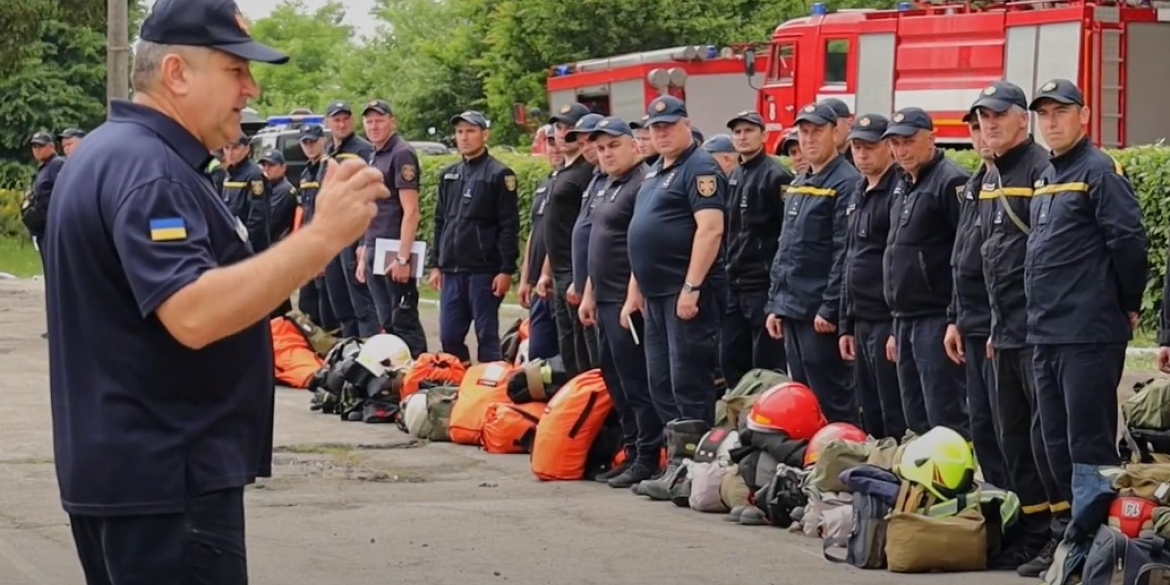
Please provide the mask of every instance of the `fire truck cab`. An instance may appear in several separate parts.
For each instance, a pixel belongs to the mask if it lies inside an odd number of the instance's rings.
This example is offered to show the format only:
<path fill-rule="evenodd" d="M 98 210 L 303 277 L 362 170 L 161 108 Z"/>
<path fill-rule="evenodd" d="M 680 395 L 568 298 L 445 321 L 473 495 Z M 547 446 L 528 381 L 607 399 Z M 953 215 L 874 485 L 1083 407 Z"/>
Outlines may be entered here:
<path fill-rule="evenodd" d="M 933 115 L 939 145 L 962 148 L 971 146 L 966 128 L 961 119 L 985 85 L 1004 78 L 1030 93 L 1050 78 L 1066 78 L 1080 85 L 1093 115 L 1089 131 L 1100 146 L 1117 147 L 1152 143 L 1170 135 L 1170 119 L 1164 104 L 1170 88 L 1170 69 L 1164 61 L 1170 53 L 1170 9 L 1078 0 L 1058 2 L 1029 0 L 981 4 L 954 1 L 935 4 L 902 2 L 896 10 L 844 10 L 829 14 L 823 4 L 814 4 L 811 15 L 786 22 L 775 28 L 770 47 L 771 61 L 757 107 L 770 129 L 769 150 L 776 153 L 783 129 L 792 125 L 798 107 L 830 96 L 843 100 L 856 113 L 888 113 L 904 107 L 919 106 Z"/>
<path fill-rule="evenodd" d="M 565 104 L 580 102 L 596 113 L 617 116 L 627 121 L 639 121 L 652 100 L 663 94 L 670 94 L 686 101 L 692 124 L 708 135 L 726 131 L 726 122 L 738 112 L 756 108 L 757 88 L 762 82 L 767 60 L 763 55 L 757 61 L 757 68 L 762 72 L 753 78 L 746 78 L 743 52 L 731 47 L 720 49 L 713 46 L 685 46 L 557 65 L 551 69 L 547 84 L 550 111 L 556 111 Z"/>

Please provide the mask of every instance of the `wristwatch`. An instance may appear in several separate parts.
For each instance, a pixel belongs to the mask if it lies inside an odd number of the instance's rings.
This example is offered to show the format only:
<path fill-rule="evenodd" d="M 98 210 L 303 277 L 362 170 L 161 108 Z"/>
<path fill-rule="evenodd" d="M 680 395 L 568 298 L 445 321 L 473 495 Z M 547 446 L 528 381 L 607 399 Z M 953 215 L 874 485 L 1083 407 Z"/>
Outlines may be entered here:
<path fill-rule="evenodd" d="M 695 285 L 685 281 L 682 290 L 685 293 L 691 293 L 699 291 L 699 285 Z"/>
<path fill-rule="evenodd" d="M 401 266 L 405 266 L 409 265 L 409 258 L 397 257 L 396 256 L 395 260 L 397 264 Z"/>

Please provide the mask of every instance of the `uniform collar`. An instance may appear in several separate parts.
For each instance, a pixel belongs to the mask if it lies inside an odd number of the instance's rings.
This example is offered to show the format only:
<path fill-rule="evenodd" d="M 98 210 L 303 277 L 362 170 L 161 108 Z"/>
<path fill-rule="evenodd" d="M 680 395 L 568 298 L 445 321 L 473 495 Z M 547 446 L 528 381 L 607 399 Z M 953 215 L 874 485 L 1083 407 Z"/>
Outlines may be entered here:
<path fill-rule="evenodd" d="M 206 146 L 201 143 L 197 138 L 171 118 L 159 111 L 147 106 L 123 100 L 114 100 L 111 105 L 111 121 L 137 124 L 151 131 L 160 137 L 194 169 L 202 172 L 213 157 Z"/>
<path fill-rule="evenodd" d="M 644 175 L 646 167 L 641 162 L 633 166 L 630 170 L 623 174 L 609 177 L 609 184 L 612 185 L 623 184 L 628 182 L 640 173 Z"/>
<path fill-rule="evenodd" d="M 463 157 L 463 163 L 469 166 L 477 166 L 481 164 L 487 160 L 489 156 L 489 150 L 486 146 L 483 151 L 478 155 L 474 157 L 470 158 Z"/>
<path fill-rule="evenodd" d="M 1076 160 L 1091 146 L 1091 140 L 1087 134 L 1071 149 L 1063 154 L 1051 157 L 1051 163 L 1055 166 L 1062 166 L 1067 165 Z"/>
<path fill-rule="evenodd" d="M 908 185 L 917 185 L 923 183 L 930 174 L 939 164 L 945 157 L 943 150 L 936 148 L 932 158 L 919 170 L 917 178 L 913 177 L 910 173 L 905 173 L 905 180 Z"/>
<path fill-rule="evenodd" d="M 1028 151 L 1034 143 L 1034 139 L 1029 134 L 1023 142 L 1013 147 L 1001 156 L 997 156 L 995 159 L 997 166 L 1012 167 L 1020 160 L 1024 153 Z"/>
<path fill-rule="evenodd" d="M 398 133 L 394 133 L 386 142 L 382 147 L 377 149 L 376 152 L 380 153 L 388 151 L 398 144 L 400 137 Z"/>
<path fill-rule="evenodd" d="M 740 166 L 746 169 L 755 167 L 761 164 L 766 157 L 767 159 L 766 150 L 762 149 L 749 160 L 745 161 L 740 156 Z"/>
<path fill-rule="evenodd" d="M 892 189 L 892 185 L 898 176 L 898 168 L 896 164 L 892 164 L 882 176 L 876 186 L 871 189 L 868 186 L 868 179 L 863 177 L 864 185 L 863 192 L 868 193 L 872 192 L 877 193 L 883 193 L 888 192 Z"/>
<path fill-rule="evenodd" d="M 662 170 L 664 171 L 675 168 L 683 164 L 699 149 L 700 145 L 697 141 L 692 141 L 691 146 L 678 157 L 670 167 L 666 167 L 665 164 L 662 165 Z M 661 163 L 665 163 L 659 156 L 658 162 Z"/>
<path fill-rule="evenodd" d="M 332 155 L 337 153 L 351 141 L 356 138 L 356 134 L 351 133 L 351 134 L 347 136 L 338 143 L 331 141 L 327 144 L 326 151 L 326 155 Z"/>
<path fill-rule="evenodd" d="M 59 158 L 64 158 L 60 155 L 54 154 L 42 163 L 38 164 L 38 169 L 43 168 L 55 160 Z"/>
<path fill-rule="evenodd" d="M 843 156 L 838 154 L 823 168 L 818 172 L 811 172 L 807 173 L 807 177 L 822 177 L 831 174 L 836 168 L 842 164 L 847 164 Z"/>
<path fill-rule="evenodd" d="M 227 168 L 228 172 L 233 176 L 239 176 L 251 171 L 254 167 L 259 172 L 259 167 L 249 158 L 245 158 L 238 163 Z"/>

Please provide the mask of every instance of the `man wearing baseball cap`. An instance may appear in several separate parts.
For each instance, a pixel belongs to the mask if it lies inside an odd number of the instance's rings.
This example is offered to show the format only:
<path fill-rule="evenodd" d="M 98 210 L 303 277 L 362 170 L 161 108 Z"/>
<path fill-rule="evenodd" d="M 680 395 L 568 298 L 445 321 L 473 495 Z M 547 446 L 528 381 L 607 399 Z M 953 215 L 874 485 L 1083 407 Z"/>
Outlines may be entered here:
<path fill-rule="evenodd" d="M 83 130 L 74 127 L 70 127 L 60 133 L 58 137 L 60 139 L 63 153 L 66 157 L 70 156 L 79 144 L 86 134 Z"/>
<path fill-rule="evenodd" d="M 252 151 L 249 138 L 241 132 L 237 138 L 224 146 L 226 178 L 223 184 L 223 198 L 228 207 L 244 225 L 248 232 L 249 242 L 255 252 L 263 251 L 270 246 L 272 217 L 271 210 L 271 189 L 261 169 L 250 157 Z"/>
<path fill-rule="evenodd" d="M 326 168 L 324 154 L 326 142 L 323 125 L 312 123 L 302 125 L 297 132 L 300 147 L 305 156 L 305 165 L 301 172 L 297 188 L 301 216 L 298 228 L 306 226 L 310 223 L 315 213 L 316 200 Z M 326 284 L 326 273 L 335 263 L 331 263 L 325 270 L 302 288 L 298 297 L 298 309 L 309 316 L 319 326 L 334 335 L 340 335 L 340 328 Z M 352 307 L 349 303 L 349 296 L 339 300 L 348 308 L 348 313 L 352 314 Z"/>
<path fill-rule="evenodd" d="M 49 203 L 53 189 L 65 160 L 57 153 L 56 144 L 52 135 L 44 131 L 38 131 L 29 139 L 32 155 L 38 166 L 30 191 L 22 204 L 21 214 L 22 220 L 32 237 L 34 245 L 44 260 L 44 253 L 40 246 L 47 226 Z"/>
<path fill-rule="evenodd" d="M 376 173 L 357 163 L 334 166 L 320 196 L 315 222 L 266 252 L 254 253 L 246 230 L 219 198 L 205 174 L 211 151 L 240 137 L 240 111 L 260 93 L 249 71 L 249 61 L 284 62 L 288 57 L 253 40 L 235 2 L 228 0 L 158 0 L 143 21 L 131 74 L 133 101 L 113 100 L 109 120 L 88 135 L 59 177 L 45 238 L 51 405 L 55 464 L 62 500 L 86 582 L 95 585 L 148 583 L 242 585 L 248 582 L 245 536 L 244 487 L 271 473 L 274 405 L 273 350 L 268 318 L 272 310 L 320 271 L 335 254 L 366 229 L 375 200 L 388 196 Z"/>

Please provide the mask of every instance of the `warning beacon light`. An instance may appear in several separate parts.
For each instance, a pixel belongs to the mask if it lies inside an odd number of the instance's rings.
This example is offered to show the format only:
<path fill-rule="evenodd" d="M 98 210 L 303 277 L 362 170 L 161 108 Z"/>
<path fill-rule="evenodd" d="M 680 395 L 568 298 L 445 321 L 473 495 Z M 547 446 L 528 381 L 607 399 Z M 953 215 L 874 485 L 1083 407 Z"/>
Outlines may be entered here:
<path fill-rule="evenodd" d="M 820 2 L 812 4 L 810 14 L 814 16 L 822 16 L 827 14 L 828 12 L 827 8 L 825 4 Z"/>
<path fill-rule="evenodd" d="M 913 6 L 911 2 L 900 2 L 897 6 L 897 11 L 902 12 L 912 11 Z"/>

